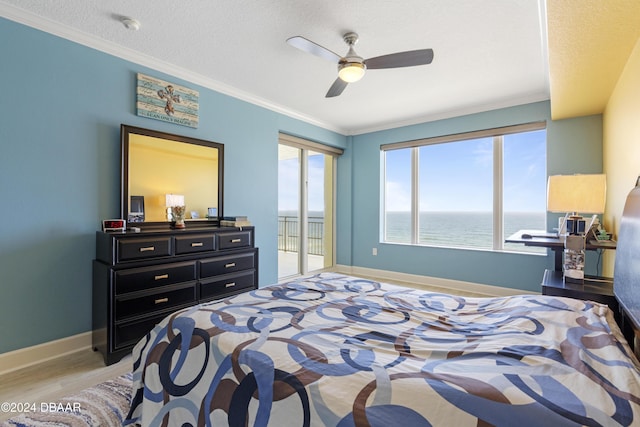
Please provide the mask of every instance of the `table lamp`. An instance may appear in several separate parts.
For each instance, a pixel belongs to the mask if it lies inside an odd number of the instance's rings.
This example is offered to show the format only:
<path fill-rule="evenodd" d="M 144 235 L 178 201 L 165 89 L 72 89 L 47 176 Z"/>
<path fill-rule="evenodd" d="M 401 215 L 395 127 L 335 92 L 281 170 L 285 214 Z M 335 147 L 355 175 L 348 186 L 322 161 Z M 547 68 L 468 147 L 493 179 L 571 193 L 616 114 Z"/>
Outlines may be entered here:
<path fill-rule="evenodd" d="M 175 228 L 185 228 L 184 217 L 185 219 L 185 203 L 183 195 L 166 194 L 166 205 L 168 213 L 169 220 L 173 222 L 172 226 Z"/>
<path fill-rule="evenodd" d="M 606 176 L 602 174 L 578 174 L 576 175 L 554 175 L 549 177 L 547 192 L 547 210 L 551 212 L 558 212 L 565 213 L 564 222 L 560 225 L 559 234 L 566 227 L 565 245 L 563 270 L 565 279 L 580 281 L 584 278 L 584 264 L 586 239 L 595 219 L 595 214 L 587 227 L 587 220 L 578 214 L 583 213 L 599 214 L 604 213 L 606 198 Z"/>

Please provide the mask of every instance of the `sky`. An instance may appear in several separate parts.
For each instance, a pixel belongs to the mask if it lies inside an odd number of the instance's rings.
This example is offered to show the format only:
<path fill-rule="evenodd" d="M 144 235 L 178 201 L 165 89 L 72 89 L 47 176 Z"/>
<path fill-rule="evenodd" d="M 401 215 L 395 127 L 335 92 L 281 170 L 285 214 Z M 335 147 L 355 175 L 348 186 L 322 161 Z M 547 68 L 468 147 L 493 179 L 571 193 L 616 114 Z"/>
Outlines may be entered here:
<path fill-rule="evenodd" d="M 278 201 L 278 211 L 297 211 L 299 207 L 299 177 L 300 173 L 299 164 L 299 157 L 279 160 Z M 309 195 L 308 206 L 308 210 L 312 212 L 320 212 L 324 211 L 324 155 L 320 154 L 309 155 L 308 178 L 308 191 Z"/>
<path fill-rule="evenodd" d="M 493 195 L 493 146 L 492 137 L 475 140 L 425 146 L 420 148 L 421 173 L 419 178 L 420 198 L 420 211 L 492 211 Z M 505 136 L 503 160 L 504 166 L 504 211 L 509 212 L 546 211 L 546 130 L 536 131 Z M 405 149 L 386 152 L 387 196 L 387 211 L 409 211 L 411 206 L 410 191 L 410 150 Z M 299 205 L 299 159 L 294 157 L 279 160 L 279 211 L 296 211 Z M 324 155 L 309 155 L 309 211 L 323 211 L 324 195 Z"/>
<path fill-rule="evenodd" d="M 424 146 L 419 149 L 420 155 L 419 198 L 420 211 L 492 211 L 493 195 L 493 142 L 492 137 L 474 140 Z M 504 145 L 504 210 L 514 212 L 546 211 L 546 130 L 520 134 L 506 135 Z M 410 211 L 410 167 L 410 149 L 403 149 L 386 152 L 387 196 L 387 211 Z"/>

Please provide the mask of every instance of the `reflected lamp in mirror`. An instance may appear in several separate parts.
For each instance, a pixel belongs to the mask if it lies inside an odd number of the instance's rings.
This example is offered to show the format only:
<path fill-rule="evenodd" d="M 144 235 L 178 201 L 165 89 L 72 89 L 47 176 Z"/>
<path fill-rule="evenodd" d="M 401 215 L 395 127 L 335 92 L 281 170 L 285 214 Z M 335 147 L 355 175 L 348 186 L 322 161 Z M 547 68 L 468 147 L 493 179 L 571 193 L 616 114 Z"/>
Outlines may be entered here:
<path fill-rule="evenodd" d="M 166 194 L 167 219 L 172 222 L 172 226 L 175 228 L 185 228 L 185 221 L 184 223 L 186 209 L 184 195 Z"/>
<path fill-rule="evenodd" d="M 606 198 L 606 176 L 602 174 L 581 174 L 577 175 L 557 175 L 549 177 L 547 192 L 547 211 L 565 213 L 565 217 L 559 228 L 559 235 L 566 229 L 563 269 L 565 280 L 574 281 L 582 281 L 584 277 L 584 272 L 586 237 L 596 218 L 594 214 L 587 226 L 587 220 L 579 214 L 584 213 L 599 214 L 604 213 Z"/>

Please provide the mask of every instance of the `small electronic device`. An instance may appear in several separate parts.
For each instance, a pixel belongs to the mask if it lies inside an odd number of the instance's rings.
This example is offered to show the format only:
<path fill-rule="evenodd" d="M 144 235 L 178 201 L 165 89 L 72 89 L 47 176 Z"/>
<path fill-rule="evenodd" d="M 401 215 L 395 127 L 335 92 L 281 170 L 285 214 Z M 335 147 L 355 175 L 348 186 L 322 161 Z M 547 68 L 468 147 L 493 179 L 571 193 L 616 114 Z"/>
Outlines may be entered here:
<path fill-rule="evenodd" d="M 145 218 L 144 196 L 131 196 L 130 201 L 130 211 L 128 217 L 129 222 L 144 222 Z"/>
<path fill-rule="evenodd" d="M 570 217 L 566 222 L 566 229 L 568 234 L 575 235 L 585 235 L 586 221 L 581 217 Z"/>
<path fill-rule="evenodd" d="M 102 221 L 102 228 L 104 232 L 124 232 L 126 229 L 126 220 L 120 219 L 108 219 Z"/>

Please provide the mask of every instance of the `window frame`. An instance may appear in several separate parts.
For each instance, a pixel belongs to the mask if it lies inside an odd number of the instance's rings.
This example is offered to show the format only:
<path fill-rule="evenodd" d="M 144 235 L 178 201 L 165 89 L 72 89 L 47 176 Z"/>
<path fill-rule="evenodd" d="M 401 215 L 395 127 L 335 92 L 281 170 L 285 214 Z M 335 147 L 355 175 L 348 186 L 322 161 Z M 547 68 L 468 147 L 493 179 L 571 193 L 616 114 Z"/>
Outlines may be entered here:
<path fill-rule="evenodd" d="M 387 177 L 386 152 L 394 150 L 411 149 L 411 190 L 411 236 L 410 243 L 400 243 L 405 244 L 424 246 L 437 246 L 462 249 L 504 251 L 504 205 L 503 201 L 504 191 L 504 167 L 503 163 L 504 151 L 503 137 L 507 135 L 537 131 L 548 129 L 546 121 L 538 121 L 521 124 L 434 137 L 384 144 L 380 145 L 382 166 L 381 183 L 381 198 L 380 217 L 381 221 L 380 234 L 380 243 L 396 244 L 397 242 L 387 241 L 387 226 L 386 222 L 387 214 Z M 491 248 L 482 248 L 462 246 L 446 246 L 435 244 L 421 243 L 419 237 L 419 218 L 420 214 L 419 205 L 419 149 L 424 146 L 476 139 L 493 138 L 493 186 L 492 223 L 493 227 Z"/>

